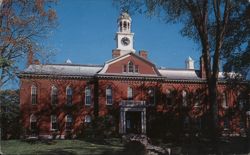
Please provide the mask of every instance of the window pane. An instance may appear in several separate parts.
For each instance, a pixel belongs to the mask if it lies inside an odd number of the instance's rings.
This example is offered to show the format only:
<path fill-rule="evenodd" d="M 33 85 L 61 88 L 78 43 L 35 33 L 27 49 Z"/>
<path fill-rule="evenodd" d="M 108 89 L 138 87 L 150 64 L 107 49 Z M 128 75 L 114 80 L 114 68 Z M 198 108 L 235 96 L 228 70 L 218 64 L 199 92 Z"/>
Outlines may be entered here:
<path fill-rule="evenodd" d="M 134 66 L 132 62 L 129 62 L 128 67 L 128 72 L 134 72 Z"/>
<path fill-rule="evenodd" d="M 108 104 L 112 104 L 112 89 L 111 88 L 107 88 L 106 91 L 106 101 L 107 99 L 106 103 Z"/>
<path fill-rule="evenodd" d="M 91 89 L 88 87 L 86 87 L 85 90 L 85 103 L 86 105 L 90 105 L 91 103 Z"/>
<path fill-rule="evenodd" d="M 128 87 L 127 94 L 128 99 L 133 99 L 133 89 L 130 87 Z"/>

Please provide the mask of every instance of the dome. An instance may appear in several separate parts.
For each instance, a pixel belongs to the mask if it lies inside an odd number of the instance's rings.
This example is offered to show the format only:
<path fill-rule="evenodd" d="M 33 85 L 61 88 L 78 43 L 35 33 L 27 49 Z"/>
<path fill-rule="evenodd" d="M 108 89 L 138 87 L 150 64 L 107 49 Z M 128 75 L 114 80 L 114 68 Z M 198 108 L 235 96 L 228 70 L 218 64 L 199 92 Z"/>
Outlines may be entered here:
<path fill-rule="evenodd" d="M 130 15 L 126 12 L 122 12 L 119 17 L 119 20 L 124 19 L 126 19 L 131 20 L 131 19 Z"/>

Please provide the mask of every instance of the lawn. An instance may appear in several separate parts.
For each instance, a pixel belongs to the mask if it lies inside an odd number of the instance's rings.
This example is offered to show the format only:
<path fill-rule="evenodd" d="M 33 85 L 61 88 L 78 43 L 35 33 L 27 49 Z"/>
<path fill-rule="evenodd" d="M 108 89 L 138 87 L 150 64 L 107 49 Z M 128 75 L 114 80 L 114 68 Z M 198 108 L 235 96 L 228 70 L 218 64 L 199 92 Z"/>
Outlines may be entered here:
<path fill-rule="evenodd" d="M 79 155 L 92 154 L 96 155 L 107 154 L 119 154 L 119 152 L 123 153 L 124 149 L 124 145 L 120 142 L 120 139 L 119 139 L 113 138 L 115 139 L 103 140 L 104 141 L 98 143 L 96 142 L 91 142 L 80 140 L 62 140 L 46 141 L 48 142 L 42 141 L 37 141 L 32 143 L 19 140 L 11 140 L 3 141 L 1 142 L 2 146 L 2 152 L 7 155 L 13 155 L 17 154 L 20 155 L 30 155 L 28 154 L 37 155 Z"/>

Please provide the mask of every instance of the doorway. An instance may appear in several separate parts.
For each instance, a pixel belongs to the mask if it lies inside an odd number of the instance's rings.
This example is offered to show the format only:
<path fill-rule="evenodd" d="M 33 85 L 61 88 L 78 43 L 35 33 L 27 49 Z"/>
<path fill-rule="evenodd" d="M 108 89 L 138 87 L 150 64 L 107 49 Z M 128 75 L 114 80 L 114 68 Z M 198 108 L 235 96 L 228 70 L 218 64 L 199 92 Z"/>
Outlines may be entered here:
<path fill-rule="evenodd" d="M 139 111 L 127 111 L 126 114 L 126 133 L 141 134 L 141 129 L 142 127 L 141 124 L 142 126 L 141 121 L 141 112 Z"/>

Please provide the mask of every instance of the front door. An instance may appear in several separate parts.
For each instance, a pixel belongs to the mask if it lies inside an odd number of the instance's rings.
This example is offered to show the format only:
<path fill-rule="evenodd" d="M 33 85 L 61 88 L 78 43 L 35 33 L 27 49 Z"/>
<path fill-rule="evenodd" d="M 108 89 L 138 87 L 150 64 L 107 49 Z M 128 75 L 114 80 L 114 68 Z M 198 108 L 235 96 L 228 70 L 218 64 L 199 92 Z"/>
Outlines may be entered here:
<path fill-rule="evenodd" d="M 126 133 L 130 133 L 139 134 L 141 133 L 141 112 L 135 111 L 127 111 L 126 114 Z"/>

